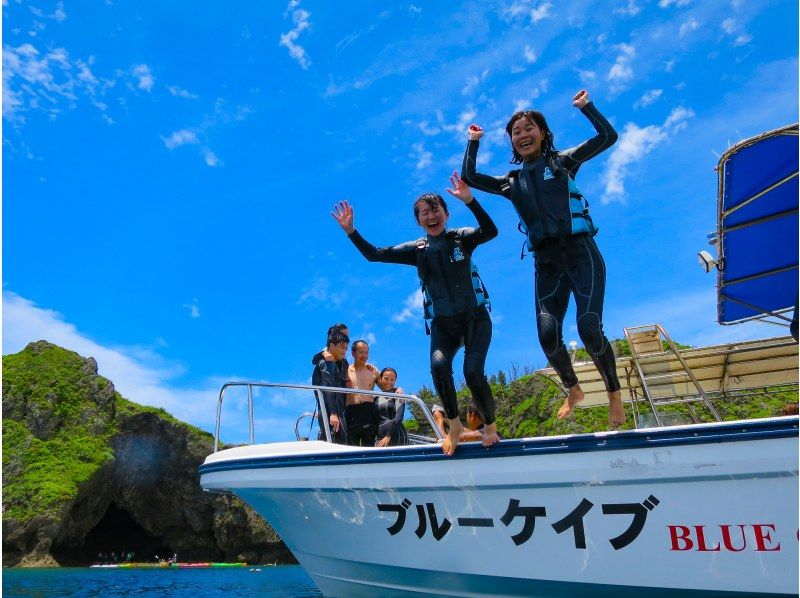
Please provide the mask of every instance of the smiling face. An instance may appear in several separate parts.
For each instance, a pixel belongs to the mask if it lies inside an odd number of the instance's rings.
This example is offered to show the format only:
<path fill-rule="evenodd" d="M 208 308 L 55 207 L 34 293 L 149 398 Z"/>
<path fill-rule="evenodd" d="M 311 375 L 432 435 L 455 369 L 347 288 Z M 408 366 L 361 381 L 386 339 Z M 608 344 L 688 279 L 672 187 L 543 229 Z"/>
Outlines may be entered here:
<path fill-rule="evenodd" d="M 396 384 L 397 376 L 395 372 L 387 369 L 383 371 L 378 381 L 379 388 L 385 392 L 390 392 L 394 388 Z"/>
<path fill-rule="evenodd" d="M 449 217 L 446 204 L 442 198 L 436 194 L 426 194 L 417 199 L 414 206 L 415 217 L 418 223 L 425 231 L 429 236 L 437 236 L 443 233 L 446 229 L 446 224 Z"/>
<path fill-rule="evenodd" d="M 523 116 L 518 118 L 512 123 L 510 134 L 512 145 L 515 151 L 525 160 L 529 160 L 541 155 L 543 134 L 540 128 L 536 122 L 528 116 Z"/>
<path fill-rule="evenodd" d="M 352 347 L 352 354 L 356 365 L 363 365 L 367 362 L 369 355 L 369 348 L 366 342 L 362 341 L 356 341 Z"/>

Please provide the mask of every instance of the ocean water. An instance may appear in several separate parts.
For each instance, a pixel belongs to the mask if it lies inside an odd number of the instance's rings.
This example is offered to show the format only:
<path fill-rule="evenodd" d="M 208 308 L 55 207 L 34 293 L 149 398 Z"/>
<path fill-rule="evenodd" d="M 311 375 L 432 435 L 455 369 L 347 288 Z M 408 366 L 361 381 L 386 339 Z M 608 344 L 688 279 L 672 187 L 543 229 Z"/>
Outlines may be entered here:
<path fill-rule="evenodd" d="M 198 598 L 224 597 L 229 598 L 265 596 L 272 598 L 309 598 L 322 596 L 310 578 L 300 566 L 254 566 L 236 568 L 182 569 L 174 568 L 154 569 L 47 568 L 37 569 L 19 569 L 3 568 L 2 573 L 2 592 L 4 597 L 48 598 L 53 597 L 97 597 L 148 596 Z"/>

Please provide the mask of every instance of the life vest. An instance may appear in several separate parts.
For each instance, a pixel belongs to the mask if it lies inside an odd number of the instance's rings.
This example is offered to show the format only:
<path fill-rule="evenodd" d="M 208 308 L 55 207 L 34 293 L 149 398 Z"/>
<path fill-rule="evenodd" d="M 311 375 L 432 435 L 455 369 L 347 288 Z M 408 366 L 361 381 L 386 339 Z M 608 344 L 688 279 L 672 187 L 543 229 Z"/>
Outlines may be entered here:
<path fill-rule="evenodd" d="M 595 226 L 589 213 L 589 204 L 577 186 L 572 176 L 564 169 L 558 156 L 554 155 L 545 163 L 542 173 L 542 186 L 535 179 L 539 168 L 525 172 L 519 169 L 510 172 L 508 176 L 511 198 L 519 218 L 518 230 L 527 237 L 520 256 L 524 258 L 525 250 L 535 252 L 537 246 L 548 239 L 563 237 L 581 234 L 596 235 L 599 229 Z M 531 226 L 526 225 L 526 217 L 531 220 Z"/>
<path fill-rule="evenodd" d="M 453 270 L 454 277 L 464 276 L 468 270 L 477 307 L 485 306 L 487 310 L 492 311 L 488 292 L 470 255 L 463 250 L 461 239 L 456 230 L 446 231 L 447 250 L 450 260 L 454 265 Z M 430 335 L 430 328 L 429 323 L 435 316 L 433 300 L 428 289 L 428 262 L 427 257 L 428 240 L 426 236 L 417 240 L 416 245 L 417 272 L 419 277 L 423 299 L 423 315 L 426 333 Z M 442 281 L 452 304 L 454 303 L 449 286 L 446 281 Z"/>

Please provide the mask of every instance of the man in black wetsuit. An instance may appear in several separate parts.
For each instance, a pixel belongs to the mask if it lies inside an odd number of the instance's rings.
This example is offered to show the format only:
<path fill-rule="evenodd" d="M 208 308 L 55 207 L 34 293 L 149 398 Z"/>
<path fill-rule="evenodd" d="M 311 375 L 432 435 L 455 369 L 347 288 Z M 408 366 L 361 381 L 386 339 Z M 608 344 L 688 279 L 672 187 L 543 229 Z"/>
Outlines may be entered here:
<path fill-rule="evenodd" d="M 494 399 L 485 376 L 484 367 L 493 327 L 486 307 L 488 297 L 471 259 L 473 249 L 497 236 L 497 229 L 492 220 L 473 197 L 468 186 L 454 172 L 451 179 L 454 189 L 448 189 L 449 193 L 461 200 L 475 216 L 479 224 L 478 228 L 445 229 L 449 213 L 442 197 L 437 194 L 423 194 L 414 203 L 414 217 L 427 234 L 423 238 L 394 246 L 377 248 L 364 239 L 354 227 L 354 212 L 348 202 L 340 202 L 331 213 L 356 247 L 368 261 L 416 266 L 426 294 L 426 306 L 432 313 L 430 354 L 433 383 L 444 405 L 450 425 L 442 447 L 446 455 L 453 455 L 463 428 L 459 418 L 452 369 L 453 358 L 460 347 L 464 345 L 464 377 L 487 425 L 483 442 L 486 447 L 497 442 Z"/>
<path fill-rule="evenodd" d="M 312 385 L 347 388 L 347 373 L 343 358 L 349 344 L 349 338 L 340 331 L 334 330 L 328 337 L 326 352 L 332 356 L 333 360 L 327 360 L 320 351 L 312 375 Z M 345 416 L 345 397 L 343 393 L 328 391 L 322 391 L 322 395 L 329 422 L 333 442 L 340 444 L 347 444 L 347 432 Z M 318 416 L 319 432 L 318 440 L 326 440 L 321 409 Z"/>

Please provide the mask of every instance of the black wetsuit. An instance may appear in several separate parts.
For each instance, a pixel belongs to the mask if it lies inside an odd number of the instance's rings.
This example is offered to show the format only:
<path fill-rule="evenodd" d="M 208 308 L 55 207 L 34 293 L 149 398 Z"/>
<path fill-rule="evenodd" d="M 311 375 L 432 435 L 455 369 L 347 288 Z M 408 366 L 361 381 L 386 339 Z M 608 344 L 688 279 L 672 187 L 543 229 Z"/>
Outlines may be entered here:
<path fill-rule="evenodd" d="M 312 374 L 312 385 L 346 388 L 347 379 L 346 361 L 325 361 L 320 352 Z M 334 432 L 331 428 L 332 441 L 339 444 L 347 444 L 347 429 L 345 413 L 345 397 L 343 393 L 326 391 L 322 391 L 324 401 L 329 420 L 332 414 L 337 414 L 340 423 L 339 432 Z M 321 410 L 318 414 L 319 433 L 318 440 L 326 440 Z"/>
<path fill-rule="evenodd" d="M 389 446 L 400 446 L 408 444 L 408 437 L 407 432 L 403 424 L 403 420 L 405 411 L 405 401 L 398 399 L 378 396 L 375 403 L 378 422 L 378 428 L 377 439 L 380 440 L 386 436 L 390 437 Z M 392 392 L 397 391 L 394 388 Z"/>
<path fill-rule="evenodd" d="M 569 294 L 573 294 L 576 300 L 578 333 L 603 378 L 608 391 L 620 390 L 613 350 L 602 330 L 602 315 L 605 286 L 605 264 L 591 233 L 575 234 L 576 224 L 593 226 L 587 216 L 577 210 L 570 182 L 576 175 L 580 165 L 612 146 L 618 137 L 614 129 L 590 101 L 581 111 L 598 131 L 596 136 L 573 148 L 559 152 L 557 156 L 540 156 L 523 164 L 521 169 L 498 178 L 476 172 L 478 141 L 469 140 L 462 168 L 461 178 L 472 187 L 510 199 L 527 230 L 529 242 L 535 253 L 535 285 L 538 335 L 543 351 L 567 388 L 574 386 L 578 382 L 562 337 L 563 319 L 568 306 Z"/>
<path fill-rule="evenodd" d="M 485 422 L 493 423 L 495 419 L 494 401 L 484 372 L 486 357 L 492 334 L 492 325 L 487 309 L 478 305 L 469 264 L 472 253 L 477 246 L 494 238 L 497 234 L 497 229 L 490 217 L 474 198 L 467 206 L 477 218 L 478 228 L 459 228 L 425 239 L 424 258 L 426 275 L 424 282 L 432 300 L 434 316 L 431 325 L 431 339 L 430 346 L 431 370 L 434 386 L 443 403 L 449 420 L 459 417 L 452 368 L 453 357 L 461 346 L 465 347 L 464 376 Z M 349 238 L 369 262 L 393 263 L 419 266 L 417 240 L 394 246 L 375 248 L 355 230 Z M 453 248 L 454 244 L 449 236 L 457 236 L 460 242 L 460 252 Z"/>
<path fill-rule="evenodd" d="M 355 446 L 375 446 L 376 438 L 378 431 L 378 425 L 375 402 L 372 400 L 349 405 L 345 406 L 345 414 L 347 422 L 347 444 Z"/>

